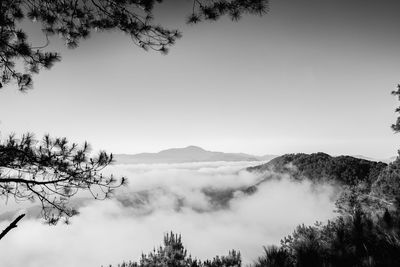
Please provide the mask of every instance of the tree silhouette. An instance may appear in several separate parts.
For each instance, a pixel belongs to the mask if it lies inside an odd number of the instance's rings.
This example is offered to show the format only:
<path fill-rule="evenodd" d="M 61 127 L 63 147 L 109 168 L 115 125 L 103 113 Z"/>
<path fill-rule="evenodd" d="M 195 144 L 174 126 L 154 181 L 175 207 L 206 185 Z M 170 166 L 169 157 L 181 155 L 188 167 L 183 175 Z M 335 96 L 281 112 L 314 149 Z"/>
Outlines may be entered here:
<path fill-rule="evenodd" d="M 340 212 L 339 217 L 325 224 L 317 223 L 313 226 L 298 225 L 292 235 L 282 238 L 280 247 L 270 247 L 265 249 L 265 253 L 256 261 L 255 266 L 260 267 L 312 266 L 321 267 L 330 266 L 334 267 L 371 266 L 399 266 L 400 260 L 400 156 L 387 166 L 380 166 L 380 172 L 376 169 L 368 175 L 368 179 L 355 179 L 351 187 L 345 188 L 336 205 Z M 391 127 L 396 132 L 400 132 L 400 118 Z M 400 98 L 400 84 L 392 94 Z M 321 164 L 315 158 L 307 162 L 307 166 L 315 163 Z M 395 111 L 400 114 L 400 107 Z"/>
<path fill-rule="evenodd" d="M 264 255 L 260 256 L 254 264 L 254 267 L 288 267 L 293 266 L 291 255 L 284 249 L 283 248 L 279 248 L 276 246 L 269 246 L 268 248 L 264 246 Z"/>
<path fill-rule="evenodd" d="M 166 54 L 168 49 L 181 35 L 178 30 L 171 30 L 153 23 L 153 10 L 156 3 L 161 3 L 163 0 L 0 0 L 0 66 L 2 73 L 0 79 L 0 88 L 11 82 L 16 82 L 20 90 L 24 91 L 32 87 L 32 74 L 38 73 L 43 68 L 50 68 L 55 62 L 61 60 L 58 52 L 49 52 L 44 50 L 49 43 L 49 36 L 58 35 L 64 40 L 67 47 L 74 48 L 78 46 L 80 40 L 87 38 L 92 31 L 101 31 L 113 29 L 117 29 L 130 36 L 135 44 L 144 49 L 152 49 Z M 204 20 L 215 20 L 224 15 L 228 15 L 234 20 L 238 20 L 242 14 L 264 14 L 268 9 L 268 0 L 193 0 L 193 8 L 187 19 L 187 23 L 195 23 Z M 34 47 L 28 41 L 28 34 L 17 24 L 26 18 L 41 23 L 46 42 L 44 46 Z M 25 66 L 24 70 L 17 70 L 18 62 Z"/>
<path fill-rule="evenodd" d="M 172 232 L 164 236 L 164 244 L 157 249 L 153 249 L 153 251 L 147 254 L 142 254 L 141 258 L 138 263 L 133 261 L 120 263 L 117 267 L 237 267 L 241 266 L 241 257 L 240 252 L 233 250 L 226 256 L 216 256 L 211 260 L 201 261 L 193 258 L 187 255 L 187 251 L 183 245 L 181 235 L 177 235 Z"/>
<path fill-rule="evenodd" d="M 51 138 L 47 135 L 40 142 L 35 140 L 31 134 L 26 134 L 19 140 L 12 136 L 0 144 L 0 198 L 7 200 L 12 197 L 17 202 L 39 200 L 41 205 L 41 216 L 50 224 L 55 224 L 63 217 L 68 224 L 68 218 L 79 213 L 69 205 L 69 200 L 81 190 L 89 191 L 94 199 L 104 199 L 110 197 L 114 189 L 125 183 L 125 178 L 115 179 L 112 175 L 106 176 L 100 172 L 113 161 L 112 154 L 101 152 L 96 156 L 90 158 L 90 150 L 87 142 L 81 147 L 74 143 L 70 144 L 66 138 Z M 16 223 L 24 216 L 18 216 L 0 235 L 0 239 L 12 229 L 16 227 Z"/>
<path fill-rule="evenodd" d="M 51 36 L 56 35 L 63 39 L 67 48 L 76 48 L 82 39 L 88 38 L 93 31 L 102 31 L 116 29 L 130 36 L 134 44 L 146 50 L 151 49 L 165 54 L 181 35 L 177 29 L 168 29 L 153 22 L 153 11 L 156 4 L 160 4 L 163 0 L 0 0 L 0 88 L 15 83 L 21 92 L 33 87 L 32 75 L 38 73 L 42 69 L 48 69 L 61 59 L 59 52 L 46 51 Z M 7 199 L 11 197 L 18 201 L 39 199 L 42 206 L 42 215 L 49 223 L 54 224 L 63 216 L 68 217 L 78 213 L 68 205 L 69 199 L 81 190 L 88 190 L 96 200 L 109 197 L 114 189 L 125 183 L 124 177 L 118 180 L 111 176 L 102 176 L 101 171 L 112 162 L 112 155 L 102 152 L 91 158 L 87 142 L 81 148 L 76 144 L 69 144 L 66 138 L 52 138 L 46 135 L 42 141 L 35 140 L 31 134 L 26 134 L 19 140 L 12 136 L 8 139 L 0 142 L 0 197 Z M 226 14 L 236 21 L 242 14 L 264 14 L 268 9 L 268 0 L 193 0 L 193 6 L 186 23 L 194 23 L 204 20 L 216 20 Z M 40 23 L 45 41 L 44 45 L 35 48 L 28 40 L 29 34 L 20 25 L 26 19 Z M 2 237 L 11 230 L 22 217 L 18 217 L 0 235 Z"/>
<path fill-rule="evenodd" d="M 398 133 L 399 131 L 400 133 L 400 117 L 398 117 L 395 123 L 391 126 L 394 132 Z M 397 85 L 397 90 L 392 91 L 392 93 L 394 96 L 398 96 L 397 97 L 400 102 L 400 84 Z M 400 107 L 399 107 L 397 108 L 396 108 L 395 112 L 400 114 Z"/>
<path fill-rule="evenodd" d="M 280 247 L 272 247 L 266 248 L 263 256 L 259 257 L 255 264 L 256 267 L 293 267 L 308 266 L 323 267 L 327 266 L 338 267 L 369 266 L 397 266 L 400 261 L 400 244 L 399 240 L 400 236 L 399 212 L 389 212 L 387 209 L 384 214 L 376 217 L 358 210 L 354 214 L 354 216 L 342 216 L 325 224 L 317 223 L 313 226 L 299 225 L 293 233 L 282 240 Z"/>
<path fill-rule="evenodd" d="M 50 223 L 55 224 L 63 215 L 71 216 L 78 212 L 66 205 L 71 197 L 77 194 L 80 189 L 87 189 L 95 199 L 102 199 L 107 198 L 112 194 L 113 189 L 125 183 L 125 178 L 118 180 L 111 176 L 104 176 L 101 172 L 106 166 L 112 162 L 112 155 L 101 151 L 98 156 L 89 158 L 89 147 L 86 142 L 81 148 L 76 144 L 69 144 L 65 138 L 59 138 L 53 139 L 46 135 L 41 142 L 36 141 L 31 134 L 26 134 L 19 141 L 12 136 L 5 142 L 0 144 L 0 197 L 5 198 L 13 197 L 17 201 L 22 201 L 38 199 L 42 206 L 42 215 Z"/>

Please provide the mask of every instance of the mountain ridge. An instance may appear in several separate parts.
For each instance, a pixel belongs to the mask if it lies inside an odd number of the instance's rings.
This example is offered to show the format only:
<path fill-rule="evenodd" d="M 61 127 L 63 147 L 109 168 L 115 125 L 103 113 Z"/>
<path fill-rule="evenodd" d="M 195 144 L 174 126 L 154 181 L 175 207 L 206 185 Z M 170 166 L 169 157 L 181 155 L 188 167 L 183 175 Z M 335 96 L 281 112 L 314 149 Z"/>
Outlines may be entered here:
<path fill-rule="evenodd" d="M 264 164 L 259 165 L 247 168 L 247 171 L 253 172 L 264 173 L 271 171 L 279 173 L 285 173 L 289 174 L 294 178 L 300 180 L 306 178 L 316 182 L 324 180 L 335 181 L 348 185 L 354 185 L 360 182 L 364 182 L 371 185 L 378 176 L 380 172 L 388 166 L 388 164 L 380 161 L 375 161 L 363 159 L 351 156 L 332 156 L 325 153 L 319 152 L 317 153 L 307 154 L 303 153 L 291 154 L 286 154 L 275 158 Z"/>
<path fill-rule="evenodd" d="M 278 156 L 276 155 L 269 155 L 257 156 L 244 153 L 229 153 L 214 151 L 209 151 L 197 146 L 192 145 L 181 148 L 173 148 L 162 150 L 156 153 L 152 153 L 124 154 L 115 154 L 114 157 L 116 164 L 123 164 L 168 163 L 177 163 L 200 162 L 232 161 L 234 162 L 241 161 L 268 161 Z"/>

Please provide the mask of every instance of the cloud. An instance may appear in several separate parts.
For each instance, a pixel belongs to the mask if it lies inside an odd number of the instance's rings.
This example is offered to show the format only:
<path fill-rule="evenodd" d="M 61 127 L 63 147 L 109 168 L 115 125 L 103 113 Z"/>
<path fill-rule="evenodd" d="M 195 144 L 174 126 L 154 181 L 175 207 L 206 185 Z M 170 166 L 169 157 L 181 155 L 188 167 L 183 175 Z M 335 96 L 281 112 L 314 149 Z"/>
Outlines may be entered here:
<path fill-rule="evenodd" d="M 237 249 L 241 251 L 245 262 L 249 263 L 262 253 L 262 245 L 277 244 L 283 236 L 291 233 L 296 225 L 302 223 L 311 224 L 318 220 L 324 221 L 334 216 L 334 188 L 329 185 L 312 185 L 309 181 L 295 182 L 283 175 L 280 180 L 273 180 L 260 184 L 257 191 L 250 195 L 238 190 L 256 184 L 261 178 L 259 174 L 252 174 L 242 169 L 253 164 L 246 162 L 199 163 L 138 165 L 115 165 L 107 171 L 129 177 L 129 185 L 118 193 L 116 199 L 104 201 L 94 201 L 81 208 L 81 214 L 73 218 L 71 225 L 47 226 L 36 220 L 25 220 L 0 242 L 1 260 L 3 266 L 14 267 L 20 266 L 33 267 L 46 266 L 63 267 L 98 266 L 118 263 L 124 260 L 138 260 L 142 252 L 146 253 L 162 243 L 163 234 L 171 230 L 182 234 L 184 244 L 192 256 L 202 259 L 211 258 L 216 255 L 226 254 L 231 249 Z M 226 195 L 217 199 L 210 191 Z M 0 225 L 3 229 L 8 224 L 4 221 Z M 219 201 L 225 201 L 225 205 L 218 205 Z"/>

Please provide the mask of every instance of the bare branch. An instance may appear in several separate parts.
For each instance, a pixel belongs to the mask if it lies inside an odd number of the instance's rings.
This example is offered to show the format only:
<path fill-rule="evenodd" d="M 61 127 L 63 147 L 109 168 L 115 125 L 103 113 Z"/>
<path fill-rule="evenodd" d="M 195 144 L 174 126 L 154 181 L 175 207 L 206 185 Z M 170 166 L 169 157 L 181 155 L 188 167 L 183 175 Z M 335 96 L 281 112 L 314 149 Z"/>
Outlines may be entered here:
<path fill-rule="evenodd" d="M 26 215 L 24 214 L 19 215 L 6 229 L 5 229 L 1 232 L 0 237 L 0 241 L 11 229 L 12 231 L 12 229 L 17 227 L 17 223 Z"/>

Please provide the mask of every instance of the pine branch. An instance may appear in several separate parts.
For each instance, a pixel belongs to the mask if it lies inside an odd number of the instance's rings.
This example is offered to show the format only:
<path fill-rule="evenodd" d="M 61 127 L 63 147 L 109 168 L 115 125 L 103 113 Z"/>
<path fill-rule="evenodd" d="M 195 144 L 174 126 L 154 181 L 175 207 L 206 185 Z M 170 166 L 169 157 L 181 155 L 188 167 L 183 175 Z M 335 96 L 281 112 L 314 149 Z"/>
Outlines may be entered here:
<path fill-rule="evenodd" d="M 1 232 L 0 237 L 0 241 L 11 229 L 12 231 L 12 229 L 17 227 L 17 223 L 26 215 L 24 214 L 22 214 L 16 218 L 8 227 Z"/>

